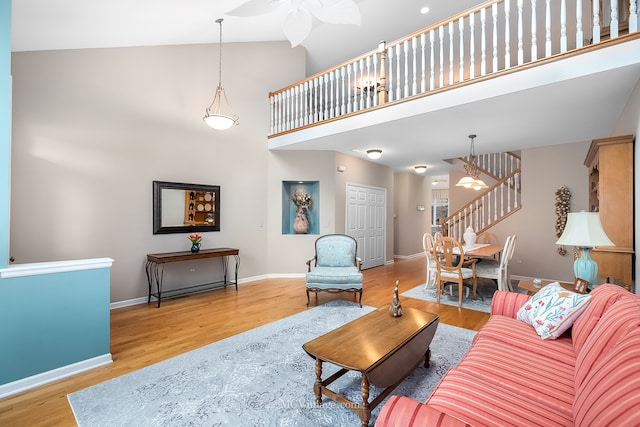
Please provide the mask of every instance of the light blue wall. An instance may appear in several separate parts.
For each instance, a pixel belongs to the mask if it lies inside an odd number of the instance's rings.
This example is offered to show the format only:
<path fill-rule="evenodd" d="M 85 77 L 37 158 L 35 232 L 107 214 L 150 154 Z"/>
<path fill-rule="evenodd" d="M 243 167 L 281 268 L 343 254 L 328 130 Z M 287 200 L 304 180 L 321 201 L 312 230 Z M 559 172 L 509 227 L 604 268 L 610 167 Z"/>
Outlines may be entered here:
<path fill-rule="evenodd" d="M 0 0 L 0 268 L 7 267 L 9 255 L 8 249 L 9 243 L 9 226 L 10 152 L 11 94 L 11 52 L 10 48 L 11 18 L 11 0 Z"/>
<path fill-rule="evenodd" d="M 97 269 L 2 279 L 0 283 L 0 347 L 0 384 L 4 384 L 110 353 L 110 268 Z"/>
<path fill-rule="evenodd" d="M 89 359 L 110 354 L 110 268 L 100 268 L 88 270 L 0 279 L 0 385 L 9 383 Z M 0 0 L 0 270 L 8 267 L 9 249 L 9 219 L 11 146 L 10 142 L 12 101 L 11 96 L 11 49 L 10 45 L 11 21 L 11 0 Z"/>

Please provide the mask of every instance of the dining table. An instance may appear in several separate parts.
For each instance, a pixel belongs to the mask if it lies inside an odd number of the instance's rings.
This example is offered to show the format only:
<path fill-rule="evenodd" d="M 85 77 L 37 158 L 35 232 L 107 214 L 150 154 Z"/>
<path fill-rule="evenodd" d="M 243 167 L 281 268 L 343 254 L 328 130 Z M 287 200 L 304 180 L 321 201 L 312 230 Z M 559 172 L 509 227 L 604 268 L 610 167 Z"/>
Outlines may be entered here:
<path fill-rule="evenodd" d="M 490 244 L 475 244 L 470 247 L 463 246 L 464 257 L 485 258 L 493 258 L 500 254 L 503 249 L 502 245 Z"/>

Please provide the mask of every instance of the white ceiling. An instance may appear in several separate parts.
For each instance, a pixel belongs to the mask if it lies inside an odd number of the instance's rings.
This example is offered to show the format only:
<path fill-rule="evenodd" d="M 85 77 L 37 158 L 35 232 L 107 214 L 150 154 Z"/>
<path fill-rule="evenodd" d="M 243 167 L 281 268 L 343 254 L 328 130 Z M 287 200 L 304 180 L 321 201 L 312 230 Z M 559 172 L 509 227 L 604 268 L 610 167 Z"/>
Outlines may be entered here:
<path fill-rule="evenodd" d="M 382 148 L 384 155 L 378 162 L 400 171 L 412 170 L 414 164 L 427 164 L 432 166 L 426 174 L 437 175 L 448 172 L 449 164 L 441 160 L 467 155 L 469 148 L 468 134 L 477 133 L 476 151 L 480 153 L 503 151 L 543 145 L 584 141 L 607 135 L 612 130 L 640 77 L 640 58 L 633 63 L 557 83 L 521 90 L 519 81 L 509 92 L 451 105 L 447 108 L 433 108 L 423 113 L 366 126 L 344 127 L 335 135 L 320 135 L 313 129 L 298 137 L 306 140 L 287 145 L 288 149 L 333 150 L 364 157 L 353 149 Z M 281 29 L 284 10 L 253 18 L 232 17 L 225 14 L 247 0 L 14 0 L 12 4 L 12 51 L 209 43 L 217 43 L 219 35 L 215 19 L 223 17 L 223 42 L 241 42 L 286 40 Z M 392 41 L 477 4 L 480 0 L 357 0 L 363 20 L 360 26 L 316 23 L 311 34 L 302 44 L 307 52 L 307 75 L 324 70 L 375 48 L 380 40 Z M 424 16 L 418 11 L 427 5 L 431 11 Z"/>

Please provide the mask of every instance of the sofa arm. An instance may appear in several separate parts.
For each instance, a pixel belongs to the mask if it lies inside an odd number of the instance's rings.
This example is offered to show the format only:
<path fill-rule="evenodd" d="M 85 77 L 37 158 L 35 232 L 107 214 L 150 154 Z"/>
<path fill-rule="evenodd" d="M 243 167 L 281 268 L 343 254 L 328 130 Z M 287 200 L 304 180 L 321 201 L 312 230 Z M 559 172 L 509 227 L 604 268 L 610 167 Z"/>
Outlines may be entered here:
<path fill-rule="evenodd" d="M 469 425 L 432 407 L 410 398 L 404 396 L 392 395 L 382 408 L 376 420 L 375 427 L 418 427 L 464 427 Z"/>
<path fill-rule="evenodd" d="M 494 293 L 491 305 L 491 315 L 502 315 L 515 318 L 518 310 L 526 301 L 530 299 L 530 295 L 506 291 L 498 290 Z"/>

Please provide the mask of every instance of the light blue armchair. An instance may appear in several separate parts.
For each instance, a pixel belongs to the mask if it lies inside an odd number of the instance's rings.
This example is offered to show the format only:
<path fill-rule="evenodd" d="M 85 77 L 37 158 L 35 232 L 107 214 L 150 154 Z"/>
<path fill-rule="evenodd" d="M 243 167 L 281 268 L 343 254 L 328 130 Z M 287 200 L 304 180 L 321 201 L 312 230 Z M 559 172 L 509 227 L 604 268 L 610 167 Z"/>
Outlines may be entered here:
<path fill-rule="evenodd" d="M 363 276 L 361 272 L 362 262 L 357 256 L 357 243 L 355 239 L 349 236 L 340 234 L 330 234 L 318 238 L 315 243 L 315 256 L 307 261 L 308 271 L 306 275 L 306 284 L 307 306 L 309 305 L 309 292 L 315 292 L 317 301 L 317 292 L 322 291 L 333 293 L 342 292 L 354 292 L 354 297 L 359 294 L 358 302 L 362 308 L 362 288 Z"/>

